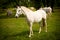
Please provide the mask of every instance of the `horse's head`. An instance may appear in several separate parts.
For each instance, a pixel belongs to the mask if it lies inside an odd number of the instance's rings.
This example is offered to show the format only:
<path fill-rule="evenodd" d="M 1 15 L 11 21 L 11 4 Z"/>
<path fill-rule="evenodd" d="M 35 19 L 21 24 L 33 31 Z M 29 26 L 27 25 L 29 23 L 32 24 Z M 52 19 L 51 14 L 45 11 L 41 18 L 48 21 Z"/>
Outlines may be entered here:
<path fill-rule="evenodd" d="M 15 18 L 20 17 L 18 16 L 22 14 L 22 10 L 21 7 L 17 7 L 15 17 L 17 17 Z"/>

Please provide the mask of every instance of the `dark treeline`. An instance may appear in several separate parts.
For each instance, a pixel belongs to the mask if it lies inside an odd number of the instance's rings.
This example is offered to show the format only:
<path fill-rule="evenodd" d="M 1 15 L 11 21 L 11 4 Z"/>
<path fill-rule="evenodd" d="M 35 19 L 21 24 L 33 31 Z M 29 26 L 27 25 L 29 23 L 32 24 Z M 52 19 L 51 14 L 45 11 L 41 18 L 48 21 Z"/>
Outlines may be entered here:
<path fill-rule="evenodd" d="M 48 6 L 46 7 L 51 6 L 53 10 L 53 7 L 60 7 L 60 0 L 0 0 L 0 8 L 4 8 L 15 7 L 18 5 L 22 5 L 30 7 L 31 6 L 36 7 L 34 8 L 39 9 L 40 7 L 44 7 Z"/>

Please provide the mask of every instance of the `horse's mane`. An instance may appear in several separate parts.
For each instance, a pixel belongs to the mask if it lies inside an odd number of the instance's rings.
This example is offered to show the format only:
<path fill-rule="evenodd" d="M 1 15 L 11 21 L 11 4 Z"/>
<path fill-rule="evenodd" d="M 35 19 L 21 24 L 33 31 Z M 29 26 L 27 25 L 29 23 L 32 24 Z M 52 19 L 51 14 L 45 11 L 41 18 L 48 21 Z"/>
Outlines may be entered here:
<path fill-rule="evenodd" d="M 30 9 L 24 6 L 22 6 L 20 7 L 26 11 L 30 12 L 34 12 L 34 13 L 38 11 L 38 12 L 43 9 L 39 9 L 35 11 L 33 11 Z"/>
<path fill-rule="evenodd" d="M 33 11 L 24 6 L 21 6 L 21 8 L 28 11 L 33 12 Z"/>

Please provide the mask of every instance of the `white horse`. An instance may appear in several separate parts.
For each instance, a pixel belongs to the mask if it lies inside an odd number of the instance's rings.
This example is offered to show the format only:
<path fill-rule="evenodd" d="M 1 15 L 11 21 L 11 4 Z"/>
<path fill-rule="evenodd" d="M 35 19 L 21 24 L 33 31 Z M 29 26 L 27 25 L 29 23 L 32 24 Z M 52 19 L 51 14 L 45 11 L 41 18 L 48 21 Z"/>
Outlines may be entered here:
<path fill-rule="evenodd" d="M 46 7 L 42 8 L 39 9 L 42 9 L 49 15 L 53 14 L 52 13 L 52 8 L 50 7 Z"/>
<path fill-rule="evenodd" d="M 19 15 L 24 14 L 26 17 L 30 28 L 30 32 L 29 36 L 30 38 L 33 34 L 32 26 L 34 22 L 39 22 L 40 23 L 42 19 L 43 23 L 44 28 L 45 26 L 45 30 L 47 33 L 47 29 L 46 16 L 46 12 L 43 10 L 38 10 L 34 12 L 27 8 L 23 6 L 19 7 L 18 7 L 16 11 L 16 15 L 14 16 L 19 17 Z M 39 34 L 41 31 L 41 26 L 39 29 Z"/>

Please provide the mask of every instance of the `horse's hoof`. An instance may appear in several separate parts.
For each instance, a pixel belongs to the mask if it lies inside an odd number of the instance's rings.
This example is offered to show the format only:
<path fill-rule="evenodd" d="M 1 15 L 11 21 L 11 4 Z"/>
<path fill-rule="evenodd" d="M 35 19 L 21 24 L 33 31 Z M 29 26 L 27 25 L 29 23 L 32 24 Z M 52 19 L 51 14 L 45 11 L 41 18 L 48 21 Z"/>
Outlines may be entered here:
<path fill-rule="evenodd" d="M 41 33 L 41 32 L 42 31 L 38 32 Z"/>
<path fill-rule="evenodd" d="M 40 32 L 39 31 L 39 33 L 40 33 Z"/>
<path fill-rule="evenodd" d="M 45 32 L 47 32 L 46 30 Z"/>
<path fill-rule="evenodd" d="M 31 36 L 32 35 L 29 35 L 29 39 Z"/>

